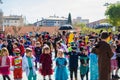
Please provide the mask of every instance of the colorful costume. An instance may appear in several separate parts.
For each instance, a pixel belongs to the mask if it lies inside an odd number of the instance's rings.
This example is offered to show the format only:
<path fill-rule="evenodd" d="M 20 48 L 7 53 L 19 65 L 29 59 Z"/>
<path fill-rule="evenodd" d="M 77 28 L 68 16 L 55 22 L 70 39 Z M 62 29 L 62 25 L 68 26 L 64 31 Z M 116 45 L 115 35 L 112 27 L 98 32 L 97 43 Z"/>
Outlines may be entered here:
<path fill-rule="evenodd" d="M 67 60 L 64 58 L 58 58 L 56 59 L 56 63 L 55 76 L 55 80 L 67 80 L 68 78 L 68 72 L 66 67 L 67 63 Z"/>
<path fill-rule="evenodd" d="M 42 53 L 40 57 L 40 64 L 42 64 L 42 69 L 39 70 L 40 72 L 43 76 L 50 75 L 53 73 L 52 68 L 52 59 L 50 54 L 46 54 Z"/>
<path fill-rule="evenodd" d="M 10 74 L 10 68 L 9 70 L 10 66 L 10 60 L 8 56 L 2 56 L 4 57 L 0 57 L 0 72 L 2 75 L 6 75 Z M 3 61 L 3 59 L 4 59 L 4 60 Z M 6 62 L 3 62 L 4 61 Z"/>
<path fill-rule="evenodd" d="M 28 78 L 28 80 L 31 80 L 33 76 L 33 80 L 37 80 L 36 77 L 36 71 L 34 65 L 33 61 L 34 62 L 35 61 L 35 57 L 34 56 L 30 57 L 29 57 L 25 55 L 24 56 L 22 60 L 22 67 L 23 71 L 25 71 Z"/>
<path fill-rule="evenodd" d="M 90 53 L 90 57 L 89 55 L 90 59 L 90 80 L 98 80 L 98 58 L 96 54 Z"/>
<path fill-rule="evenodd" d="M 80 63 L 81 61 L 80 70 L 81 80 L 83 80 L 83 79 L 86 74 L 86 80 L 88 80 L 88 76 L 89 68 L 89 60 L 88 56 L 83 54 L 83 55 L 80 56 Z"/>
<path fill-rule="evenodd" d="M 13 71 L 14 79 L 22 79 L 22 57 L 16 56 L 14 58 L 13 56 L 12 63 Z"/>

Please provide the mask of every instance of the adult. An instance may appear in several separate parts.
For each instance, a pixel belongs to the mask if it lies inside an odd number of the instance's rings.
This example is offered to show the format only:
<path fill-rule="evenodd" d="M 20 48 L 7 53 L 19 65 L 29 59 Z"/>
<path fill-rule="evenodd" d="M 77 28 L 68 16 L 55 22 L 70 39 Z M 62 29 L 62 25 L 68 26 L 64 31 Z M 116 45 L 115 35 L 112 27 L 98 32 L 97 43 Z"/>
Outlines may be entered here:
<path fill-rule="evenodd" d="M 102 32 L 101 37 L 101 41 L 97 42 L 99 43 L 97 44 L 96 45 L 92 50 L 92 52 L 97 54 L 98 55 L 98 59 L 99 73 L 99 80 L 110 80 L 110 74 L 111 66 L 110 68 L 111 64 L 110 62 L 111 60 L 112 55 L 113 57 L 113 53 L 110 46 L 107 42 L 107 39 L 109 35 L 107 32 Z"/>

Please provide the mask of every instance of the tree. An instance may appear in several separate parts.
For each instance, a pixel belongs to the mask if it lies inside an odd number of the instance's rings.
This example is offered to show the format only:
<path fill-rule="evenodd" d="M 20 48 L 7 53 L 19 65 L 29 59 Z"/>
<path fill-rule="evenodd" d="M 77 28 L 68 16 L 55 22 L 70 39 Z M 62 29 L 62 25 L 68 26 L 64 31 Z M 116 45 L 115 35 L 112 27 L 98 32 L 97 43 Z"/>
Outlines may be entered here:
<path fill-rule="evenodd" d="M 71 14 L 72 13 L 69 13 L 68 18 L 68 24 L 72 25 Z"/>
<path fill-rule="evenodd" d="M 22 27 L 20 27 L 12 26 L 13 32 L 14 30 L 14 34 L 17 38 L 18 35 L 19 30 L 20 31 Z"/>
<path fill-rule="evenodd" d="M 106 11 L 105 14 L 107 17 L 110 23 L 114 26 L 120 26 L 120 3 L 118 2 L 114 4 L 111 4 L 108 6 Z"/>

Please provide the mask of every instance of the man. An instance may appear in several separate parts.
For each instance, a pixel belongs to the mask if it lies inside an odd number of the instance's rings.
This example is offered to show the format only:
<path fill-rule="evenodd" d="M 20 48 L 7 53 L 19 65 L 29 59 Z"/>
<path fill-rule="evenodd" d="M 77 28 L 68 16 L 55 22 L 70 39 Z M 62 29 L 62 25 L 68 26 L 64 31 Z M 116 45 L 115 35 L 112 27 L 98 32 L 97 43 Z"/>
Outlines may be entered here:
<path fill-rule="evenodd" d="M 99 73 L 99 80 L 110 80 L 110 76 L 111 64 L 110 65 L 111 58 L 113 55 L 113 53 L 111 49 L 109 44 L 107 43 L 107 39 L 109 35 L 107 32 L 103 32 L 101 35 L 101 41 L 99 42 L 98 43 L 93 49 L 92 52 L 97 54 L 98 55 L 98 59 Z"/>

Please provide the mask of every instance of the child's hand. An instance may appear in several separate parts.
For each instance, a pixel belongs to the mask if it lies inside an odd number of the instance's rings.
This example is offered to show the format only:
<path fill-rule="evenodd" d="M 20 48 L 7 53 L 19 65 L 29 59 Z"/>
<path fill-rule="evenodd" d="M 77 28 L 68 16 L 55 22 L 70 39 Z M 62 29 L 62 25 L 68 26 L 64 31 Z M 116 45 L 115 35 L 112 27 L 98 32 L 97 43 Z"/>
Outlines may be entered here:
<path fill-rule="evenodd" d="M 40 63 L 39 68 L 42 69 L 42 64 L 41 65 Z"/>

